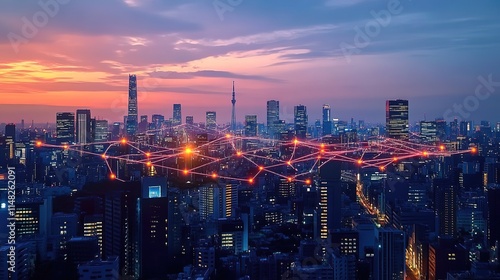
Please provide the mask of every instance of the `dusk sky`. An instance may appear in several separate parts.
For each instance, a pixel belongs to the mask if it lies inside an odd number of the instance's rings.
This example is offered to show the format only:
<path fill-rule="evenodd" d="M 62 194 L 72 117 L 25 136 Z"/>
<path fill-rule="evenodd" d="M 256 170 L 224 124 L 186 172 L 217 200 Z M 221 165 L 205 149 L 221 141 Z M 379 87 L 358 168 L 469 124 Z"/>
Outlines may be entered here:
<path fill-rule="evenodd" d="M 293 105 L 303 104 L 307 106 L 310 124 L 319 118 L 322 104 L 331 104 L 333 117 L 349 121 L 351 117 L 373 123 L 385 121 L 385 99 L 409 99 L 411 121 L 459 115 L 445 113 L 454 108 L 454 104 L 465 104 L 466 119 L 500 121 L 500 1 L 395 1 L 356 0 L 278 1 L 244 0 L 116 0 L 94 1 L 68 0 L 40 0 L 57 4 L 45 9 L 36 1 L 3 0 L 0 14 L 0 122 L 55 122 L 56 112 L 73 111 L 79 108 L 91 108 L 93 116 L 112 121 L 123 121 L 127 106 L 128 74 L 137 74 L 139 115 L 163 114 L 172 117 L 172 103 L 182 103 L 183 117 L 194 114 L 195 122 L 204 122 L 205 111 L 216 110 L 219 123 L 229 122 L 231 113 L 231 83 L 236 82 L 236 112 L 238 121 L 243 122 L 245 114 L 258 114 L 258 122 L 265 122 L 266 101 L 272 99 L 280 100 L 280 117 L 288 122 L 293 120 Z M 483 84 L 480 99 L 474 94 L 481 81 L 493 80 L 489 86 Z M 390 16 L 377 19 L 377 14 Z"/>

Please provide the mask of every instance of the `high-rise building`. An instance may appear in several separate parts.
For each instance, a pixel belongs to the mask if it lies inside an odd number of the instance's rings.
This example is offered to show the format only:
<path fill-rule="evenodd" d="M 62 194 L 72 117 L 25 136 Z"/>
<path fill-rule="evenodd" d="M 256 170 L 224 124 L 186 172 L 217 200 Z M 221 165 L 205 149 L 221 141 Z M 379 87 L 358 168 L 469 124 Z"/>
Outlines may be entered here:
<path fill-rule="evenodd" d="M 168 259 L 168 221 L 169 217 L 168 212 L 167 182 L 165 178 L 155 177 L 143 177 L 141 183 L 141 196 L 137 202 L 138 238 L 136 254 L 137 276 L 142 279 L 159 278 L 167 274 L 169 265 L 164 262 Z"/>
<path fill-rule="evenodd" d="M 276 134 L 277 133 L 278 133 L 277 127 L 279 120 L 279 101 L 274 100 L 270 100 L 268 101 L 267 102 L 267 126 L 268 134 L 271 138 L 275 138 Z"/>
<path fill-rule="evenodd" d="M 434 121 L 421 121 L 420 124 L 420 134 L 423 141 L 428 142 L 433 142 L 437 141 L 437 129 L 436 122 Z"/>
<path fill-rule="evenodd" d="M 322 165 L 319 171 L 320 178 L 319 187 L 318 187 L 320 199 L 319 204 L 319 237 L 322 239 L 327 239 L 330 231 L 340 229 L 341 225 L 341 196 L 342 192 L 341 185 L 341 167 L 339 161 L 328 161 Z"/>
<path fill-rule="evenodd" d="M 96 214 L 92 215 L 87 215 L 84 217 L 83 224 L 83 236 L 91 237 L 93 236 L 97 237 L 100 250 L 100 256 L 102 255 L 103 249 L 103 243 L 102 245 L 103 237 L 103 221 L 104 219 L 102 214 Z"/>
<path fill-rule="evenodd" d="M 458 192 L 457 194 L 458 189 L 456 185 L 451 183 L 449 179 L 439 179 L 437 178 L 433 180 L 434 198 L 434 203 L 436 215 L 439 219 L 439 236 L 445 236 L 452 237 L 456 236 L 457 230 L 456 223 L 456 219 L 458 204 L 457 198 Z"/>
<path fill-rule="evenodd" d="M 257 135 L 257 116 L 255 115 L 246 115 L 245 118 L 245 136 L 250 137 L 256 137 Z"/>
<path fill-rule="evenodd" d="M 217 127 L 216 116 L 216 112 L 214 111 L 207 111 L 206 114 L 206 128 L 209 129 L 215 130 Z"/>
<path fill-rule="evenodd" d="M 231 102 L 232 104 L 232 108 L 231 125 L 231 130 L 233 133 L 236 129 L 236 123 L 235 106 L 236 102 L 235 95 L 235 91 L 234 80 L 233 83 L 232 98 Z"/>
<path fill-rule="evenodd" d="M 409 140 L 409 113 L 408 100 L 401 100 L 386 100 L 386 131 L 387 137 L 400 140 Z"/>
<path fill-rule="evenodd" d="M 214 220 L 225 217 L 226 211 L 225 212 L 224 197 L 225 193 L 223 187 L 218 185 L 211 184 L 199 188 L 199 207 L 200 219 L 205 220 L 214 219 Z"/>
<path fill-rule="evenodd" d="M 173 119 L 172 124 L 175 126 L 179 125 L 183 122 L 182 121 L 181 104 L 173 104 Z"/>
<path fill-rule="evenodd" d="M 194 120 L 193 116 L 186 116 L 186 124 L 190 125 L 194 125 Z"/>
<path fill-rule="evenodd" d="M 490 246 L 494 246 L 496 241 L 500 243 L 500 224 L 495 216 L 500 212 L 500 187 L 492 187 L 488 189 L 487 195 L 488 199 L 488 240 Z"/>
<path fill-rule="evenodd" d="M 322 119 L 323 123 L 322 130 L 322 135 L 324 136 L 332 134 L 332 126 L 331 109 L 330 105 L 326 104 L 324 104 L 322 108 Z"/>
<path fill-rule="evenodd" d="M 97 142 L 104 142 L 108 141 L 108 121 L 106 120 L 96 120 L 95 122 L 94 141 Z"/>
<path fill-rule="evenodd" d="M 61 112 L 56 114 L 56 134 L 57 144 L 66 143 L 73 143 L 75 140 L 75 114 L 70 112 Z"/>
<path fill-rule="evenodd" d="M 91 127 L 91 114 L 90 110 L 86 109 L 81 109 L 76 111 L 76 143 L 79 144 L 85 144 L 90 143 L 92 142 Z"/>
<path fill-rule="evenodd" d="M 14 154 L 16 138 L 16 129 L 15 124 L 11 123 L 5 126 L 5 143 L 7 147 L 7 158 L 9 159 L 13 159 L 15 155 Z"/>
<path fill-rule="evenodd" d="M 405 275 L 405 236 L 403 231 L 391 228 L 380 228 L 378 231 L 377 245 L 375 249 L 374 279 L 404 280 Z"/>
<path fill-rule="evenodd" d="M 306 106 L 304 105 L 299 105 L 294 107 L 294 118 L 295 134 L 298 139 L 305 139 L 307 135 L 308 118 Z"/>
<path fill-rule="evenodd" d="M 128 113 L 126 125 L 126 131 L 129 136 L 135 135 L 138 129 L 138 115 L 137 92 L 137 80 L 136 75 L 129 75 L 129 83 L 128 106 Z"/>

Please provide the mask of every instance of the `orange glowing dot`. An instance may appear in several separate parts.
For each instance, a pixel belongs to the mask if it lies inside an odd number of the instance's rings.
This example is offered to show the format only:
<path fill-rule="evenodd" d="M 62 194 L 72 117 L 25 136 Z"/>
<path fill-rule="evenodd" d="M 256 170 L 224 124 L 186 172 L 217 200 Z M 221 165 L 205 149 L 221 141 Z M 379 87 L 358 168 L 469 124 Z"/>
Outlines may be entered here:
<path fill-rule="evenodd" d="M 318 154 L 317 159 L 321 159 L 321 156 L 319 155 Z"/>
<path fill-rule="evenodd" d="M 241 151 L 237 151 L 236 155 L 237 153 L 237 156 L 241 156 L 242 154 L 242 152 Z"/>
<path fill-rule="evenodd" d="M 254 181 L 253 177 L 252 179 L 251 177 L 248 181 L 250 182 L 248 183 L 253 183 Z"/>
<path fill-rule="evenodd" d="M 127 139 L 123 138 L 122 140 L 121 138 L 121 143 L 124 144 L 128 143 L 127 142 Z"/>
<path fill-rule="evenodd" d="M 357 162 L 358 164 L 362 164 L 363 162 L 360 158 Z"/>
<path fill-rule="evenodd" d="M 384 166 L 380 166 L 380 170 L 383 171 L 385 170 L 385 167 Z"/>
<path fill-rule="evenodd" d="M 113 180 L 116 179 L 116 175 L 112 173 L 112 175 L 111 173 L 109 177 L 111 177 L 109 178 Z"/>
<path fill-rule="evenodd" d="M 293 143 L 296 144 L 298 144 L 300 142 L 296 139 L 294 139 Z"/>
<path fill-rule="evenodd" d="M 325 144 L 322 144 L 320 145 L 322 149 L 325 148 Z"/>
<path fill-rule="evenodd" d="M 427 156 L 430 154 L 426 151 L 425 150 L 422 154 L 424 155 L 422 156 Z"/>
<path fill-rule="evenodd" d="M 472 153 L 476 153 L 477 152 L 477 148 L 476 147 L 472 147 L 471 150 Z"/>
<path fill-rule="evenodd" d="M 398 161 L 398 159 L 399 158 L 395 157 L 394 156 L 393 161 Z"/>
<path fill-rule="evenodd" d="M 151 155 L 151 153 L 149 152 L 147 152 L 145 153 L 146 157 L 150 157 Z"/>
<path fill-rule="evenodd" d="M 290 177 L 287 178 L 288 182 L 292 182 L 292 178 Z"/>
<path fill-rule="evenodd" d="M 39 147 L 43 144 L 42 143 L 41 141 L 36 141 L 36 146 Z"/>
<path fill-rule="evenodd" d="M 292 165 L 291 161 L 288 161 L 287 163 L 288 165 Z"/>
<path fill-rule="evenodd" d="M 210 176 L 214 179 L 217 178 L 217 174 L 215 173 L 214 173 Z"/>
<path fill-rule="evenodd" d="M 309 179 L 308 179 L 304 182 L 308 185 L 312 184 L 311 183 L 311 180 Z"/>
<path fill-rule="evenodd" d="M 440 145 L 439 149 L 441 150 L 445 150 L 445 146 L 444 145 Z"/>
<path fill-rule="evenodd" d="M 192 149 L 188 147 L 188 148 L 185 149 L 185 153 L 187 154 L 191 154 L 192 153 Z"/>
<path fill-rule="evenodd" d="M 68 149 L 68 145 L 63 145 L 63 149 Z"/>
<path fill-rule="evenodd" d="M 231 138 L 231 134 L 226 134 L 225 137 L 227 138 Z"/>
<path fill-rule="evenodd" d="M 183 174 L 186 175 L 190 172 L 186 169 L 184 171 L 183 169 Z"/>
<path fill-rule="evenodd" d="M 149 161 L 145 164 L 148 166 L 151 166 L 152 165 L 151 161 Z"/>
<path fill-rule="evenodd" d="M 106 159 L 106 154 L 102 154 L 101 157 L 104 159 Z"/>
<path fill-rule="evenodd" d="M 264 168 L 265 167 L 259 166 L 259 170 L 261 170 L 261 172 Z"/>

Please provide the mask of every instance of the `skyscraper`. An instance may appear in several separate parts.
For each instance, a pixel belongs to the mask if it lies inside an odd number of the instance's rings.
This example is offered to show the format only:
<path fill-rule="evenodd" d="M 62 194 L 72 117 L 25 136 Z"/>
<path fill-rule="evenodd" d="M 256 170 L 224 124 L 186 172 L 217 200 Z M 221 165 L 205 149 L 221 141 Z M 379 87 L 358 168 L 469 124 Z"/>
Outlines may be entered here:
<path fill-rule="evenodd" d="M 409 113 L 408 100 L 401 100 L 386 100 L 386 133 L 387 137 L 400 140 L 409 140 Z"/>
<path fill-rule="evenodd" d="M 106 120 L 96 120 L 95 123 L 94 141 L 97 142 L 104 142 L 108 141 L 108 121 Z"/>
<path fill-rule="evenodd" d="M 206 128 L 209 129 L 215 130 L 217 128 L 216 117 L 216 112 L 214 111 L 207 111 L 206 114 Z"/>
<path fill-rule="evenodd" d="M 320 179 L 319 186 L 318 188 L 320 197 L 319 206 L 319 237 L 322 239 L 327 239 L 330 231 L 340 229 L 341 225 L 341 196 L 342 192 L 341 185 L 341 169 L 340 162 L 336 161 L 328 161 L 322 165 L 319 171 Z"/>
<path fill-rule="evenodd" d="M 437 129 L 436 122 L 434 121 L 421 121 L 420 124 L 420 134 L 423 141 L 428 142 L 433 142 L 437 141 Z"/>
<path fill-rule="evenodd" d="M 128 110 L 128 115 L 127 119 L 126 128 L 127 135 L 131 136 L 136 134 L 138 127 L 138 115 L 137 92 L 137 82 L 136 75 L 129 75 L 129 87 Z"/>
<path fill-rule="evenodd" d="M 454 237 L 457 231 L 456 222 L 457 206 L 458 208 L 457 194 L 458 188 L 448 179 L 443 179 L 437 178 L 433 180 L 433 186 L 435 199 L 434 202 L 436 215 L 439 219 L 439 235 L 442 236 Z"/>
<path fill-rule="evenodd" d="M 56 134 L 57 144 L 66 143 L 71 143 L 75 141 L 75 114 L 70 112 L 62 112 L 56 114 Z"/>
<path fill-rule="evenodd" d="M 257 135 L 257 116 L 255 115 L 246 115 L 245 118 L 245 136 L 250 137 L 256 137 Z"/>
<path fill-rule="evenodd" d="M 193 116 L 186 116 L 186 124 L 190 125 L 194 125 L 194 120 Z"/>
<path fill-rule="evenodd" d="M 268 135 L 272 138 L 276 137 L 274 136 L 280 131 L 277 131 L 277 127 L 279 123 L 279 101 L 274 100 L 270 100 L 268 101 L 267 102 L 267 123 Z"/>
<path fill-rule="evenodd" d="M 294 117 L 295 133 L 297 138 L 301 139 L 305 139 L 307 134 L 308 119 L 307 110 L 305 105 L 299 105 L 294 107 Z"/>
<path fill-rule="evenodd" d="M 375 249 L 375 255 L 374 278 L 375 279 L 403 280 L 405 276 L 405 236 L 403 231 L 392 228 L 380 228 L 378 231 L 378 243 Z"/>
<path fill-rule="evenodd" d="M 332 127 L 331 110 L 330 105 L 326 104 L 324 104 L 322 110 L 322 116 L 323 120 L 322 133 L 323 136 L 332 134 Z"/>
<path fill-rule="evenodd" d="M 16 129 L 15 124 L 11 123 L 5 126 L 5 142 L 8 150 L 7 151 L 7 155 L 9 159 L 13 159 L 14 158 L 14 154 L 16 137 Z"/>
<path fill-rule="evenodd" d="M 86 109 L 81 109 L 76 111 L 76 143 L 81 144 L 86 144 L 92 142 L 91 135 L 91 114 L 90 110 Z"/>
<path fill-rule="evenodd" d="M 167 195 L 167 182 L 165 178 L 147 177 L 143 177 L 141 184 L 142 195 L 137 202 L 138 235 L 137 250 L 138 257 L 136 258 L 138 277 L 145 279 L 160 277 L 167 274 L 169 265 L 164 261 L 168 259 L 168 221 L 169 217 L 168 208 L 169 203 Z"/>
<path fill-rule="evenodd" d="M 173 104 L 173 123 L 171 123 L 175 126 L 180 125 L 182 122 L 181 105 L 182 104 Z"/>
<path fill-rule="evenodd" d="M 235 91 L 234 82 L 233 80 L 233 85 L 232 98 L 231 103 L 232 101 L 232 109 L 231 126 L 231 131 L 233 131 L 233 133 L 236 129 L 236 124 L 235 107 L 236 102 L 235 95 Z"/>

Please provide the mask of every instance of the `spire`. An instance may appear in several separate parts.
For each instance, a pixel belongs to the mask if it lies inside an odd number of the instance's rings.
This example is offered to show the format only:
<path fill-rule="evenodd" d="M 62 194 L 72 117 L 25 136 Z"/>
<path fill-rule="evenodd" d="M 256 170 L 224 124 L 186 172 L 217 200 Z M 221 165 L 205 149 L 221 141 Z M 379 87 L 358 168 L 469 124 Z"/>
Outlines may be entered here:
<path fill-rule="evenodd" d="M 234 82 L 233 80 L 232 95 L 232 101 L 231 99 L 232 107 L 231 125 L 231 127 L 230 128 L 233 133 L 236 129 L 236 124 L 235 109 L 235 105 L 236 101 L 235 96 L 235 87 Z"/>

